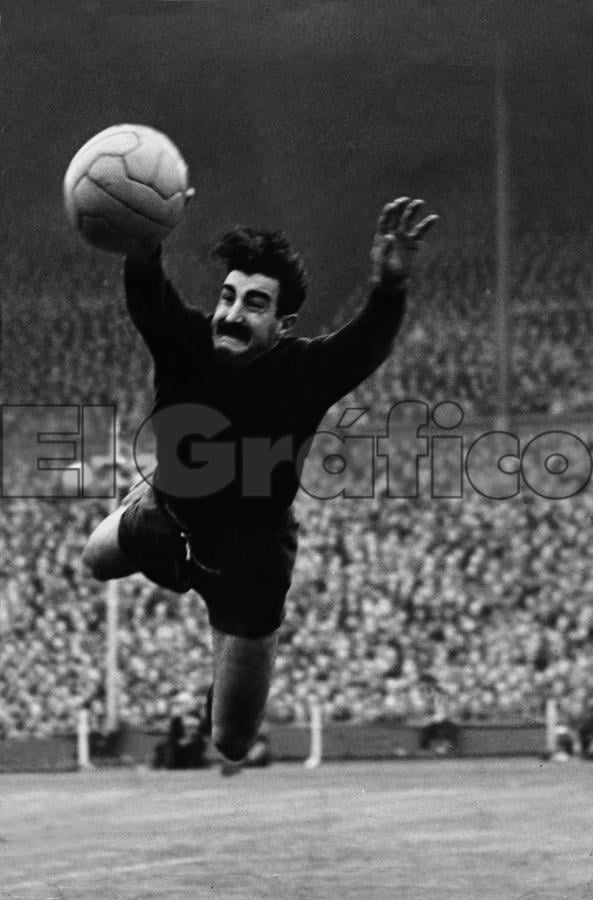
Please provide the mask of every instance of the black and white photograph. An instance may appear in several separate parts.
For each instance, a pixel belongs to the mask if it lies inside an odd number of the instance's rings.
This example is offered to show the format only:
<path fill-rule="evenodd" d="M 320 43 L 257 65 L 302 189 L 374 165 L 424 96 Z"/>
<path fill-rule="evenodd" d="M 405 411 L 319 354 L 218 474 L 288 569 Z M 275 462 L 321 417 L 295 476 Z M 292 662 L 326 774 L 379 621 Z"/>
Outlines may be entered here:
<path fill-rule="evenodd" d="M 588 349 L 593 329 L 593 6 L 574 0 L 2 0 L 0 21 L 0 900 L 479 900 L 593 900 L 593 357 Z"/>

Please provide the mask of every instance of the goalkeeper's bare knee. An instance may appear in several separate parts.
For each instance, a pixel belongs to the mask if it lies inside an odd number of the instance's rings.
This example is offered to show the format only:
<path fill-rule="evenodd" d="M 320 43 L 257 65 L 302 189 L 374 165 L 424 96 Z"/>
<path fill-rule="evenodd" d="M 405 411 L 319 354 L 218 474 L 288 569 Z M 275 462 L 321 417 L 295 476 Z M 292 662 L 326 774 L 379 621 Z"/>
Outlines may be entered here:
<path fill-rule="evenodd" d="M 126 557 L 121 549 L 118 538 L 119 524 L 122 510 L 118 510 L 100 523 L 91 535 L 82 553 L 82 562 L 88 574 L 96 580 L 103 581 L 124 577 L 135 571 L 134 567 Z"/>

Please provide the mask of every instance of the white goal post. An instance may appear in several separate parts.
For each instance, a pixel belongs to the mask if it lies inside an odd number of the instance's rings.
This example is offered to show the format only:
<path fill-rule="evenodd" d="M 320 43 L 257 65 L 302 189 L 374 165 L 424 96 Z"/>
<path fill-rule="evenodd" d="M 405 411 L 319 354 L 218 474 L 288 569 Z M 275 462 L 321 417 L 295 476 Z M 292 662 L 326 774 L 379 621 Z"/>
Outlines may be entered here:
<path fill-rule="evenodd" d="M 304 762 L 305 768 L 310 769 L 316 768 L 321 764 L 323 747 L 322 746 L 322 730 L 323 726 L 321 705 L 315 697 L 309 697 L 309 704 L 310 745 L 309 755 Z"/>

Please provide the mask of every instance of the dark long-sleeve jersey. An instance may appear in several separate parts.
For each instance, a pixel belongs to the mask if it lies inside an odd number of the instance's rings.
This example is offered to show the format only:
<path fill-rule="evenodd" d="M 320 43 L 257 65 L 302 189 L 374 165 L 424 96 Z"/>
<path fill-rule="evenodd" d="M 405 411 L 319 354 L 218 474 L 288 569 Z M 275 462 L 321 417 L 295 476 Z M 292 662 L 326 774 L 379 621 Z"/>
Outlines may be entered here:
<path fill-rule="evenodd" d="M 143 264 L 128 258 L 125 265 L 125 287 L 129 313 L 153 356 L 155 399 L 151 417 L 156 439 L 157 469 L 153 485 L 166 495 L 168 505 L 190 531 L 233 514 L 248 521 L 282 514 L 295 499 L 307 447 L 328 408 L 367 378 L 388 356 L 404 313 L 405 295 L 403 287 L 392 290 L 373 289 L 362 311 L 341 329 L 317 338 L 284 337 L 270 350 L 238 367 L 224 366 L 216 358 L 213 346 L 210 315 L 183 303 L 163 271 L 159 255 Z M 186 418 L 186 432 L 180 436 L 179 422 Z M 183 471 L 189 476 L 180 486 Z"/>

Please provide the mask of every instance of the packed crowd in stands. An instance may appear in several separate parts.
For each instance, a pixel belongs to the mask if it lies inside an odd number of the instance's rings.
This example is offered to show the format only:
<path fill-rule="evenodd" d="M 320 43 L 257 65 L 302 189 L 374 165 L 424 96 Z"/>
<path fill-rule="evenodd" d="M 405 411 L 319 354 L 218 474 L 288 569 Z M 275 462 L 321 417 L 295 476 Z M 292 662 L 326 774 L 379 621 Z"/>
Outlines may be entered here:
<path fill-rule="evenodd" d="M 541 719 L 545 699 L 554 696 L 566 721 L 577 722 L 593 703 L 593 662 L 589 650 L 593 632 L 593 500 L 590 486 L 565 499 L 551 499 L 543 481 L 540 495 L 523 483 L 518 495 L 504 500 L 487 499 L 465 482 L 462 499 L 431 497 L 429 459 L 421 460 L 418 497 L 387 497 L 384 472 L 378 467 L 373 498 L 356 489 L 369 474 L 364 461 L 353 459 L 345 484 L 351 496 L 328 497 L 328 475 L 314 458 L 296 508 L 301 522 L 301 548 L 282 632 L 281 647 L 269 705 L 271 721 L 306 721 L 310 696 L 318 698 L 327 721 L 424 720 L 434 712 L 435 694 L 448 717 L 460 722 L 505 717 Z M 92 727 L 102 729 L 105 717 L 105 586 L 86 579 L 79 560 L 87 535 L 108 510 L 106 501 L 19 499 L 5 475 L 0 528 L 0 737 L 71 732 L 82 704 L 90 710 Z M 123 313 L 97 315 L 101 302 L 113 313 L 120 282 L 96 279 L 92 302 L 82 274 L 79 289 L 70 266 L 68 293 L 32 279 L 26 293 L 4 316 L 2 394 L 12 403 L 110 403 L 116 398 L 126 439 L 150 410 L 149 356 Z M 496 380 L 493 264 L 482 248 L 471 245 L 433 252 L 420 272 L 406 326 L 392 359 L 342 406 L 367 406 L 378 428 L 392 404 L 402 398 L 458 401 L 467 415 L 492 415 Z M 524 239 L 517 247 L 510 322 L 511 406 L 514 413 L 540 413 L 549 430 L 554 416 L 586 410 L 593 382 L 586 344 L 593 322 L 593 274 L 584 241 L 546 237 Z M 118 583 L 121 721 L 140 726 L 165 727 L 175 694 L 183 690 L 202 700 L 210 682 L 210 637 L 204 605 L 194 593 L 178 597 L 136 575 Z M 398 465 L 409 485 L 414 482 L 416 435 L 402 443 Z M 337 422 L 341 407 L 328 418 Z"/>

